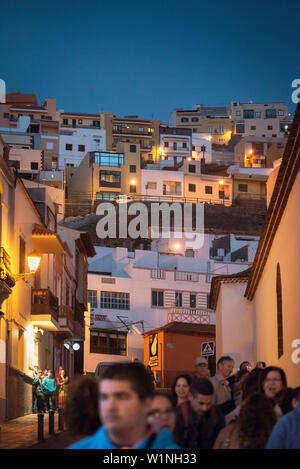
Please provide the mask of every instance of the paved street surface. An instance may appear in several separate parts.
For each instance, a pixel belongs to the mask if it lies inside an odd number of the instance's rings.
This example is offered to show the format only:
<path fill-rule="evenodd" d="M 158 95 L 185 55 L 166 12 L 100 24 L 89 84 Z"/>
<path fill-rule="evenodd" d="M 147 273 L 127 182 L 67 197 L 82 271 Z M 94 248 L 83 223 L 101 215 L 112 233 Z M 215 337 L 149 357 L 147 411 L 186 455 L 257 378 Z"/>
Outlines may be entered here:
<path fill-rule="evenodd" d="M 46 412 L 44 415 L 44 441 L 40 442 L 38 440 L 38 419 L 37 414 L 31 414 L 12 420 L 0 424 L 0 450 L 5 449 L 62 449 L 73 443 L 74 439 L 67 431 L 60 431 L 58 428 L 58 413 L 55 414 L 55 435 L 49 435 L 49 416 Z"/>

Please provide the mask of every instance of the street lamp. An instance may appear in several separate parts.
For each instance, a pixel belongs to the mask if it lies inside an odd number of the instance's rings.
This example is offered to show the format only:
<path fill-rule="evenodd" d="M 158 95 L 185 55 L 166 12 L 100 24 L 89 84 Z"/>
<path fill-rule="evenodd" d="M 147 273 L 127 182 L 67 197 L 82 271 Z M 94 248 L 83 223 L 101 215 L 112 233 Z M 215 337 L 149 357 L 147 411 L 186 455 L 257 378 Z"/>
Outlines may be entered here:
<path fill-rule="evenodd" d="M 41 259 L 41 255 L 36 251 L 33 251 L 32 253 L 26 256 L 27 258 L 28 265 L 30 272 L 28 273 L 21 273 L 14 275 L 13 276 L 15 281 L 17 281 L 28 276 L 35 274 L 40 264 Z"/>

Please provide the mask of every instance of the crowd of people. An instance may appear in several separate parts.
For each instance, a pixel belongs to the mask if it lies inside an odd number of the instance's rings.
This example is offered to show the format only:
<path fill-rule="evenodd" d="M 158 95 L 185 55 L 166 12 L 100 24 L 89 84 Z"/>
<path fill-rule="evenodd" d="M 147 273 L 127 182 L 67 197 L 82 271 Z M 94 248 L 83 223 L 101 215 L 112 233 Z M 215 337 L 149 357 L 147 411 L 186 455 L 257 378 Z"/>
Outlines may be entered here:
<path fill-rule="evenodd" d="M 33 395 L 33 412 L 41 413 L 49 411 L 55 411 L 59 408 L 63 408 L 65 403 L 69 378 L 61 365 L 58 370 L 54 375 L 52 370 L 45 369 L 44 372 L 36 366 L 34 368 L 32 385 Z"/>
<path fill-rule="evenodd" d="M 235 449 L 300 448 L 300 388 L 289 388 L 285 373 L 281 368 L 258 362 L 253 369 L 249 362 L 241 363 L 237 372 L 234 372 L 234 360 L 228 356 L 223 356 L 218 360 L 216 374 L 211 377 L 206 359 L 202 357 L 195 358 L 195 375 L 181 374 L 176 377 L 170 392 L 155 389 L 155 381 L 151 369 L 145 367 L 140 363 L 119 363 L 109 366 L 98 381 L 92 377 L 84 376 L 72 383 L 65 408 L 65 422 L 76 440 L 70 449 L 88 449 L 141 448 L 164 449 L 178 448 L 187 449 Z"/>

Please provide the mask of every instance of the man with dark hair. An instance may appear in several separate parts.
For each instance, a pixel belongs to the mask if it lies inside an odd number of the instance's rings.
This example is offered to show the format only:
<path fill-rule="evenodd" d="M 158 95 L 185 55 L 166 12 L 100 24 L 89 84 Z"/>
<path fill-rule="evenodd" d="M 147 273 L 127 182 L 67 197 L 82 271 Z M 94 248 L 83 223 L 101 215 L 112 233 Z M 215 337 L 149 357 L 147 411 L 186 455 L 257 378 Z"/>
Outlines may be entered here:
<path fill-rule="evenodd" d="M 266 449 L 300 449 L 300 387 L 296 387 L 291 395 L 291 399 L 293 410 L 289 412 L 279 419 L 274 427 L 270 436 L 267 444 Z"/>
<path fill-rule="evenodd" d="M 118 363 L 108 367 L 104 372 L 99 381 L 99 400 L 98 411 L 102 426 L 91 436 L 80 441 L 69 447 L 71 449 L 164 449 L 176 449 L 179 447 L 174 443 L 172 434 L 165 429 L 156 434 L 153 432 L 147 422 L 147 418 L 150 410 L 153 393 L 153 384 L 151 379 L 144 366 L 140 363 Z"/>
<path fill-rule="evenodd" d="M 214 390 L 211 382 L 206 378 L 199 378 L 192 383 L 190 390 L 190 400 L 178 406 L 174 436 L 176 443 L 184 449 L 208 449 L 212 448 L 215 440 L 219 432 L 225 425 L 224 417 L 220 409 L 212 405 L 213 395 Z"/>

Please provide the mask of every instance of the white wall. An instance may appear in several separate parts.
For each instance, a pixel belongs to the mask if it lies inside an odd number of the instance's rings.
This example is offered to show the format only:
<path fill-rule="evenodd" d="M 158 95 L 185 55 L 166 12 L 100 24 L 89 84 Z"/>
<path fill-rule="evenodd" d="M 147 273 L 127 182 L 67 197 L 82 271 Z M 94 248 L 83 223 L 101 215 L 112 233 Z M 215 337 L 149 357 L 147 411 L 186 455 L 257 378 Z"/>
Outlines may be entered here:
<path fill-rule="evenodd" d="M 242 361 L 249 360 L 254 367 L 257 360 L 255 342 L 255 315 L 252 303 L 245 298 L 244 294 L 247 282 L 241 283 L 222 283 L 219 294 L 216 312 L 216 357 L 217 361 L 223 355 L 230 355 L 235 361 L 235 366 L 238 367 Z"/>
<path fill-rule="evenodd" d="M 91 151 L 106 151 L 106 131 L 101 129 L 77 129 L 72 131 L 72 135 L 68 135 L 60 134 L 59 159 L 59 169 L 63 171 L 65 164 L 74 164 L 74 166 L 78 166 L 86 154 Z M 73 150 L 71 151 L 66 150 L 66 144 L 73 144 Z M 78 145 L 85 145 L 85 152 L 78 151 Z M 100 142 L 96 141 L 100 139 Z"/>

